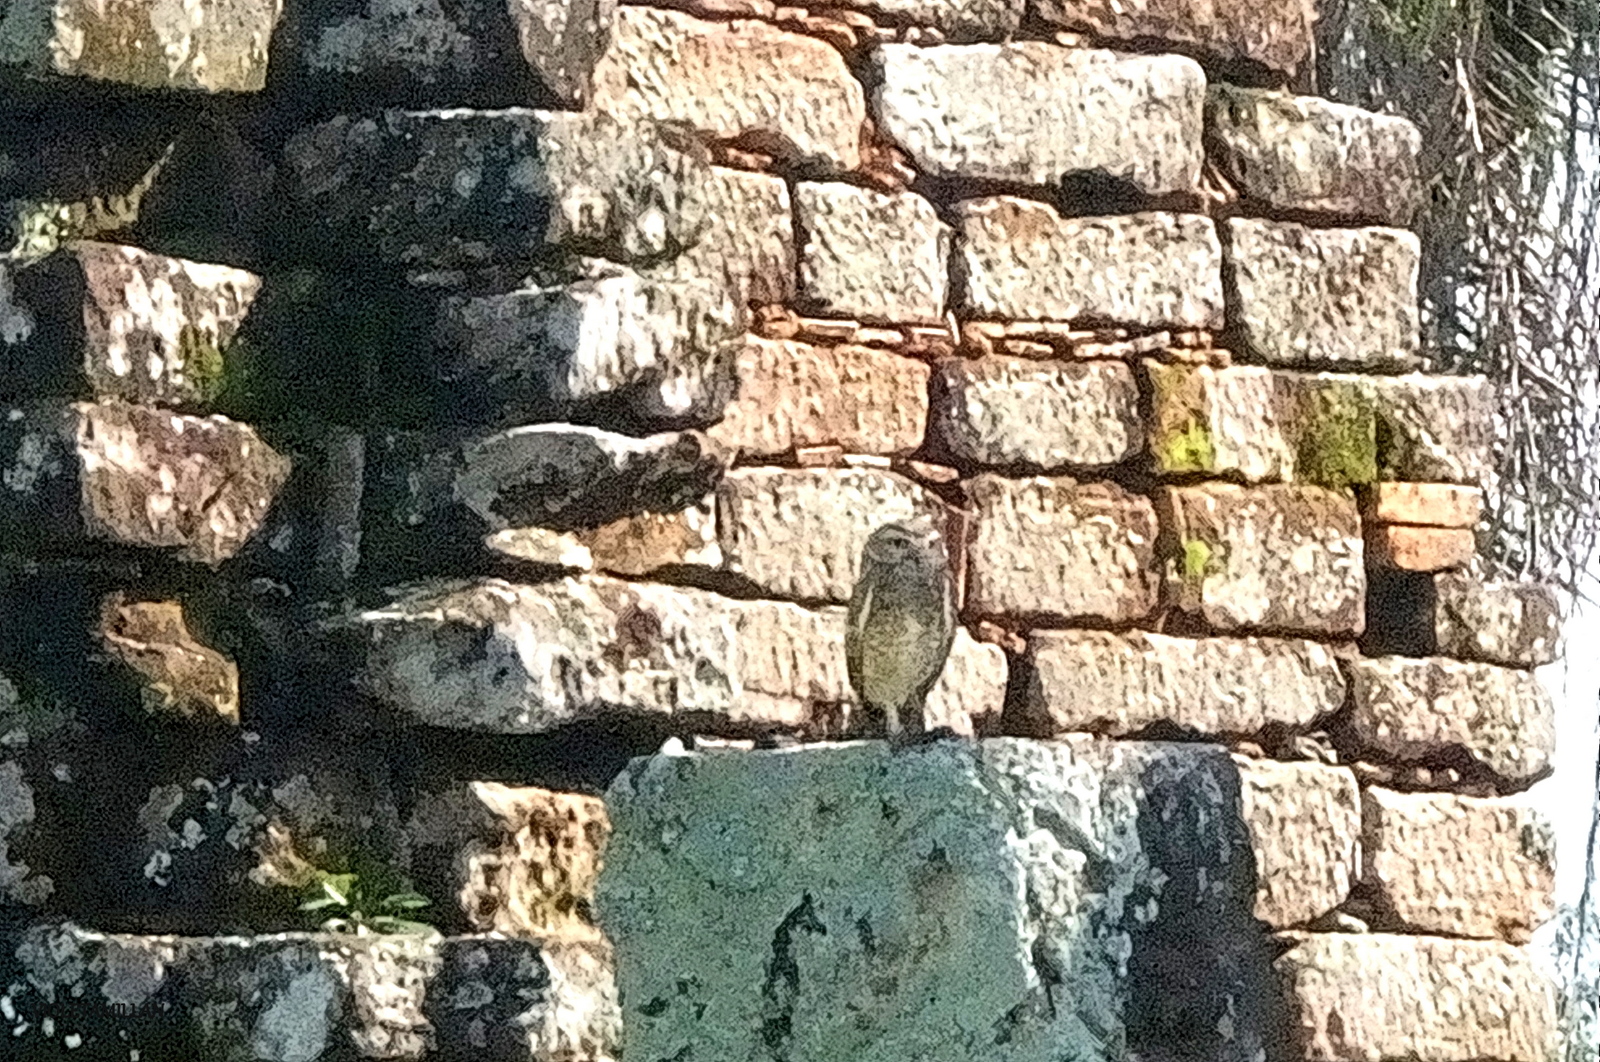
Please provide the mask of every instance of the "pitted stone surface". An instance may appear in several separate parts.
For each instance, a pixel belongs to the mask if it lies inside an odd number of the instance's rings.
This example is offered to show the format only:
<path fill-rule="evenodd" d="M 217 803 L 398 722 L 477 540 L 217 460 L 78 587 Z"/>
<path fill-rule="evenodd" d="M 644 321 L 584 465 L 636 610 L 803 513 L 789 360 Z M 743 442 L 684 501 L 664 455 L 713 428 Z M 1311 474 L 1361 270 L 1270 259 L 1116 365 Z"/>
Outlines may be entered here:
<path fill-rule="evenodd" d="M 720 291 L 692 281 L 650 281 L 625 268 L 608 267 L 563 287 L 531 286 L 503 294 L 449 299 L 443 306 L 435 336 L 436 370 L 467 405 L 480 398 L 492 407 L 492 419 L 511 424 L 584 417 L 611 419 L 623 408 L 638 422 L 663 427 L 703 426 L 718 419 L 735 389 L 735 361 L 743 332 L 740 310 Z"/>
<path fill-rule="evenodd" d="M 634 761 L 606 794 L 616 828 L 596 899 L 600 923 L 617 945 L 626 1057 L 668 1058 L 687 1049 L 718 1058 L 758 1058 L 775 1042 L 792 1061 L 1036 1062 L 1069 1057 L 1104 1062 L 1125 1056 L 1132 970 L 1184 969 L 1191 980 L 1140 988 L 1157 1021 L 1188 1014 L 1201 1041 L 1222 1049 L 1216 1023 L 1231 1013 L 1251 1039 L 1260 1020 L 1236 958 L 1219 941 L 1250 924 L 1249 845 L 1237 808 L 1237 769 L 1225 753 L 1201 745 L 1105 744 L 1081 737 L 1051 744 L 1002 738 L 973 744 L 944 742 L 897 752 L 876 741 L 769 751 L 658 756 Z"/>
<path fill-rule="evenodd" d="M 952 43 L 1007 39 L 1017 28 L 1023 17 L 1026 0 L 844 0 L 836 6 L 873 15 L 882 15 L 897 23 L 933 27 Z"/>
<path fill-rule="evenodd" d="M 1554 709 L 1548 693 L 1530 672 L 1436 658 L 1384 657 L 1352 660 L 1349 664 L 1353 709 L 1350 720 L 1355 736 L 1375 755 L 1404 762 L 1430 762 L 1464 753 L 1472 762 L 1515 784 L 1533 780 L 1547 769 L 1555 747 Z"/>
<path fill-rule="evenodd" d="M 940 501 L 914 482 L 897 474 L 873 469 L 812 469 L 743 468 L 728 471 L 717 492 L 718 526 L 725 568 L 757 585 L 766 596 L 841 603 L 848 601 L 858 575 L 857 566 L 867 537 L 881 524 L 922 515 L 938 521 L 944 513 Z"/>
<path fill-rule="evenodd" d="M 1417 286 L 1420 246 L 1416 235 L 1393 228 L 1314 229 L 1295 223 L 1232 217 L 1227 222 L 1225 268 L 1229 290 L 1229 324 L 1238 332 L 1244 354 L 1271 365 L 1395 371 L 1415 366 L 1420 341 Z"/>
<path fill-rule="evenodd" d="M 807 730 L 852 700 L 844 652 L 845 608 L 810 610 L 786 602 L 735 600 L 702 590 L 589 577 L 525 586 L 494 580 L 421 586 L 354 620 L 366 642 L 365 686 L 381 700 L 424 725 L 505 733 L 538 733 L 584 718 L 655 715 L 696 733 L 740 733 Z M 999 714 L 1006 686 L 1006 664 L 1001 650 L 959 631 L 949 664 L 928 700 L 930 722 L 971 734 L 974 719 Z"/>
<path fill-rule="evenodd" d="M 358 246 L 393 261 L 430 268 L 455 268 L 499 261 L 517 262 L 556 252 L 587 254 L 624 262 L 648 261 L 680 252 L 699 240 L 708 217 L 708 164 L 693 146 L 651 122 L 622 122 L 604 113 L 556 113 L 514 108 L 502 110 L 387 111 L 372 117 L 340 116 L 297 133 L 285 148 L 288 184 L 301 206 Z"/>
<path fill-rule="evenodd" d="M 1411 121 L 1317 98 L 1216 83 L 1207 87 L 1206 132 L 1210 156 L 1245 199 L 1269 211 L 1319 213 L 1401 227 L 1408 225 L 1423 196 L 1418 170 L 1422 134 Z"/>
<path fill-rule="evenodd" d="M 1240 772 L 1243 819 L 1249 827 L 1258 880 L 1254 915 L 1272 928 L 1287 928 L 1311 922 L 1339 906 L 1348 896 L 1360 868 L 1362 818 L 1361 791 L 1351 770 L 1309 762 L 1280 762 L 1234 756 Z"/>
<path fill-rule="evenodd" d="M 164 5 L 141 0 L 68 0 L 54 5 L 12 4 L 0 29 L 0 63 L 16 65 L 33 74 L 52 73 L 117 83 L 143 89 L 170 89 L 216 93 L 258 92 L 265 86 L 269 43 L 282 11 L 282 0 L 218 0 L 186 5 Z"/>
<path fill-rule="evenodd" d="M 1561 608 L 1552 586 L 1503 580 L 1481 581 L 1463 573 L 1447 573 L 1435 577 L 1435 628 L 1440 655 L 1511 667 L 1532 669 L 1555 661 L 1559 649 Z"/>
<path fill-rule="evenodd" d="M 1197 215 L 1146 213 L 1112 217 L 1064 218 L 1046 204 L 1004 196 L 961 202 L 954 208 L 962 238 L 959 248 L 966 290 L 955 293 L 971 315 L 1007 319 L 1080 321 L 1158 328 L 1221 329 L 1223 318 L 1222 253 L 1212 221 Z"/>
<path fill-rule="evenodd" d="M 472 512 L 491 531 L 530 526 L 567 530 L 594 527 L 637 512 L 670 512 L 698 502 L 713 488 L 723 472 L 721 459 L 702 436 L 694 432 L 665 433 L 639 438 L 566 423 L 514 428 L 474 440 L 454 454 L 451 502 Z"/>
<path fill-rule="evenodd" d="M 616 9 L 616 0 L 564 0 L 554 3 L 544 0 L 517 0 L 507 5 L 515 29 L 521 56 L 545 87 L 568 107 L 581 107 L 587 105 L 592 94 L 593 72 L 609 40 Z"/>
<path fill-rule="evenodd" d="M 95 631 L 106 654 L 123 665 L 139 684 L 142 704 L 149 713 L 201 725 L 219 720 L 237 725 L 239 721 L 239 677 L 237 665 L 221 652 L 197 640 L 189 628 L 181 601 L 131 600 L 119 591 L 103 601 L 99 628 Z"/>
<path fill-rule="evenodd" d="M 1175 55 L 1140 56 L 1036 42 L 923 47 L 906 44 L 881 45 L 871 56 L 879 78 L 872 103 L 877 127 L 909 153 L 919 170 L 929 176 L 1052 186 L 1071 175 L 1091 172 L 1121 179 L 1150 196 L 1191 190 L 1196 186 L 1203 157 L 1201 140 L 1205 79 L 1198 63 Z"/>
<path fill-rule="evenodd" d="M 1374 483 L 1364 500 L 1363 516 L 1378 523 L 1474 529 L 1483 516 L 1484 496 L 1482 489 L 1452 484 L 1383 481 Z"/>
<path fill-rule="evenodd" d="M 305 1062 L 347 1052 L 362 1058 L 417 1058 L 450 1043 L 473 1042 L 495 1059 L 542 1062 L 612 1058 L 620 1031 L 610 949 L 597 935 L 544 942 L 501 938 L 290 933 L 271 936 L 192 937 L 103 934 L 68 924 L 35 927 L 6 935 L 0 965 L 8 986 L 0 1011 L 6 1038 L 33 1058 L 159 1058 L 176 1049 L 183 1057 Z"/>
<path fill-rule="evenodd" d="M 1550 825 L 1525 796 L 1485 799 L 1445 793 L 1402 793 L 1371 786 L 1362 793 L 1363 876 L 1379 907 L 1402 931 L 1460 937 L 1499 937 L 1521 945 L 1554 913 L 1554 839 Z"/>
<path fill-rule="evenodd" d="M 1136 621 L 1155 609 L 1158 589 L 1155 510 L 1148 499 L 1110 483 L 1080 483 L 1068 478 L 1035 477 L 1012 480 L 984 473 L 969 482 L 969 492 L 976 510 L 976 530 L 968 552 L 966 604 L 969 611 L 982 615 L 1037 616 L 1060 620 L 1091 618 L 1120 623 Z"/>
<path fill-rule="evenodd" d="M 1042 737 L 1089 731 L 1117 736 L 1133 735 L 1162 722 L 1206 735 L 1252 735 L 1271 725 L 1300 729 L 1341 708 L 1347 687 L 1334 654 L 1316 642 L 1263 638 L 1179 638 L 1139 631 L 1126 634 L 1098 631 L 1034 631 L 1028 641 L 1037 682 L 1030 688 L 1024 716 L 1030 731 Z"/>
<path fill-rule="evenodd" d="M 1114 465 L 1137 453 L 1143 437 L 1139 390 L 1130 367 L 1114 361 L 1062 362 L 992 355 L 974 359 L 947 359 L 936 366 L 941 398 L 933 407 L 935 430 L 956 461 L 971 466 L 1027 469 L 1047 472 Z"/>
<path fill-rule="evenodd" d="M 1360 386 L 1371 395 L 1380 424 L 1385 428 L 1387 443 L 1377 456 L 1383 477 L 1396 480 L 1484 485 L 1492 474 L 1496 391 L 1485 376 L 1393 375 L 1360 378 Z"/>
<path fill-rule="evenodd" d="M 1050 24 L 1102 38 L 1137 42 L 1154 38 L 1190 46 L 1209 57 L 1223 61 L 1247 60 L 1292 75 L 1311 52 L 1316 14 L 1314 5 L 1303 0 L 1275 0 L 1267 4 L 1237 0 L 1135 0 L 1030 0 L 1029 13 Z"/>
<path fill-rule="evenodd" d="M 879 323 L 939 323 L 944 320 L 951 233 L 928 200 L 910 191 L 891 195 L 841 183 L 806 182 L 796 186 L 796 214 L 800 235 L 800 298 L 807 309 L 822 314 Z"/>
<path fill-rule="evenodd" d="M 737 306 L 787 304 L 794 301 L 796 282 L 796 240 L 788 185 L 781 177 L 711 166 L 704 182 L 705 221 L 697 241 L 666 261 L 644 267 L 647 277 L 689 280 L 725 290 Z"/>
<path fill-rule="evenodd" d="M 593 107 L 623 120 L 642 118 L 685 123 L 700 133 L 719 140 L 741 141 L 795 162 L 834 171 L 854 170 L 860 162 L 860 135 L 866 112 L 864 92 L 836 49 L 815 38 L 783 31 L 764 21 L 710 22 L 675 11 L 627 5 L 617 9 L 611 44 L 595 68 Z"/>
<path fill-rule="evenodd" d="M 0 427 L 0 522 L 17 543 L 44 536 L 65 536 L 175 551 L 178 557 L 215 567 L 236 554 L 261 526 L 290 473 L 290 462 L 265 444 L 249 426 L 223 418 L 179 415 L 150 407 L 111 402 L 74 404 L 66 409 L 11 410 Z"/>
<path fill-rule="evenodd" d="M 1359 634 L 1364 626 L 1365 571 L 1359 513 L 1352 495 L 1319 487 L 1290 485 L 1250 487 L 1213 483 L 1189 487 L 1167 488 L 1163 496 L 1163 531 L 1170 536 L 1168 589 L 1176 606 L 1199 616 L 1218 631 L 1253 630 L 1339 636 Z"/>
<path fill-rule="evenodd" d="M 708 429 L 707 435 L 737 458 L 781 457 L 800 447 L 839 445 L 846 453 L 895 455 L 910 452 L 922 445 L 928 416 L 928 368 L 926 363 L 883 350 L 859 346 L 829 347 L 749 336 L 737 358 L 738 396 L 728 407 L 722 421 Z"/>
<path fill-rule="evenodd" d="M 1440 939 L 1405 935 L 1332 933 L 1307 935 L 1274 963 L 1286 1002 L 1292 1049 L 1309 1062 L 1363 1062 L 1375 1058 L 1408 1058 L 1423 1062 L 1465 1062 L 1490 1058 L 1513 1062 L 1544 1062 L 1556 1046 L 1555 993 L 1532 954 L 1499 942 Z"/>
<path fill-rule="evenodd" d="M 423 894 L 450 898 L 472 931 L 503 933 L 513 937 L 534 938 L 586 927 L 610 826 L 604 803 L 598 797 L 474 780 L 420 795 L 404 829 L 421 865 L 449 868 L 446 872 L 417 882 Z"/>

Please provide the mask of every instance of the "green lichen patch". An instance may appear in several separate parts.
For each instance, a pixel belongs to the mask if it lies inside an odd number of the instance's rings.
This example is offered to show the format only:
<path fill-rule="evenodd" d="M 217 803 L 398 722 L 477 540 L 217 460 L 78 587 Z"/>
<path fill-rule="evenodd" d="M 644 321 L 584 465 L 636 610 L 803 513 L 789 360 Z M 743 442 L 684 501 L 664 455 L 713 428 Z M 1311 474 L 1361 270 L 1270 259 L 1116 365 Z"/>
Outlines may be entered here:
<path fill-rule="evenodd" d="M 1208 472 L 1214 470 L 1216 465 L 1215 449 L 1209 428 L 1195 418 L 1191 418 L 1183 427 L 1168 434 L 1156 450 L 1159 469 L 1163 473 Z"/>
<path fill-rule="evenodd" d="M 1333 489 L 1345 489 L 1373 482 L 1378 476 L 1378 457 L 1376 417 L 1372 400 L 1353 384 L 1323 380 L 1310 381 L 1301 389 L 1296 420 L 1296 480 Z"/>
<path fill-rule="evenodd" d="M 1152 361 L 1145 365 L 1152 392 L 1152 412 L 1150 436 L 1150 451 L 1159 474 L 1178 474 L 1215 471 L 1216 466 L 1215 444 L 1204 412 L 1207 400 L 1205 379 L 1199 373 L 1187 367 L 1163 365 Z"/>

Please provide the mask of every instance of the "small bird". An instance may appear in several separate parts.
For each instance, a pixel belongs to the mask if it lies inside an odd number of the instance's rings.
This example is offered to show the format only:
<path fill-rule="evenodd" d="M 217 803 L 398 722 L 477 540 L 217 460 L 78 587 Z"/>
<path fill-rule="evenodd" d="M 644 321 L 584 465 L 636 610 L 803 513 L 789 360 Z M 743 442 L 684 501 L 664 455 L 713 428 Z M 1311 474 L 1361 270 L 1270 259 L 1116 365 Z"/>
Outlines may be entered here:
<path fill-rule="evenodd" d="M 887 737 L 892 741 L 925 733 L 925 700 L 943 670 L 952 646 L 957 622 L 954 583 L 941 536 L 929 520 L 885 523 L 870 534 L 862 553 L 859 576 L 847 611 L 846 656 L 849 680 L 868 716 L 882 716 Z"/>

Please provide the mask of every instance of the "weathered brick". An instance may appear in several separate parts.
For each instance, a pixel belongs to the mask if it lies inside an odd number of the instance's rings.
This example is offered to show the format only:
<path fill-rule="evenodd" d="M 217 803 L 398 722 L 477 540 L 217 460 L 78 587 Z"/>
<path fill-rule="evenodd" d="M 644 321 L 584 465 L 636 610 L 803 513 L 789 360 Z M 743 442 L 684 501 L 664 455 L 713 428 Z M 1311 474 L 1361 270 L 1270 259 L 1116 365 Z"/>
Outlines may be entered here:
<path fill-rule="evenodd" d="M 1376 475 L 1376 421 L 1371 401 L 1349 377 L 1338 374 L 1301 374 L 1250 366 L 1166 365 L 1147 360 L 1145 370 L 1151 384 L 1152 407 L 1148 447 L 1158 474 L 1235 473 L 1249 482 L 1281 480 L 1337 488 L 1368 482 Z"/>
<path fill-rule="evenodd" d="M 1461 567 L 1471 562 L 1476 553 L 1476 539 L 1472 530 L 1460 528 L 1425 527 L 1402 525 L 1369 525 L 1366 531 L 1366 548 L 1370 562 L 1376 566 L 1415 572 L 1436 572 Z"/>
<path fill-rule="evenodd" d="M 696 282 L 651 280 L 623 267 L 603 267 L 572 283 L 551 287 L 530 285 L 505 293 L 449 298 L 443 303 L 435 332 L 431 365 L 455 401 L 459 419 L 509 425 L 579 418 L 610 419 L 625 409 L 635 424 L 659 428 L 702 426 L 718 420 L 736 388 L 736 356 L 743 336 L 743 315 L 723 291 Z"/>
<path fill-rule="evenodd" d="M 1383 477 L 1396 480 L 1484 485 L 1493 467 L 1494 417 L 1497 394 L 1485 376 L 1410 375 L 1361 377 L 1358 384 L 1370 394 L 1386 440 L 1377 457 Z"/>
<path fill-rule="evenodd" d="M 1530 952 L 1497 942 L 1456 940 L 1401 935 L 1332 933 L 1305 936 L 1274 963 L 1287 1010 L 1285 1017 L 1292 1051 L 1309 1062 L 1368 1062 L 1372 1059 L 1408 1058 L 1421 1062 L 1469 1062 L 1491 1058 L 1507 1062 L 1545 1062 L 1556 1045 L 1555 992 Z"/>
<path fill-rule="evenodd" d="M 1446 573 L 1435 577 L 1435 629 L 1439 654 L 1509 667 L 1530 669 L 1555 661 L 1559 647 L 1561 608 L 1553 589 L 1546 585 L 1499 580 L 1480 581 L 1464 573 Z"/>
<path fill-rule="evenodd" d="M 1313 97 L 1213 83 L 1208 86 L 1206 109 L 1207 153 L 1250 205 L 1271 212 L 1307 212 L 1365 220 L 1378 225 L 1407 226 L 1420 203 L 1422 188 L 1418 173 L 1421 133 L 1411 121 Z"/>
<path fill-rule="evenodd" d="M 1124 737 L 1163 722 L 1206 735 L 1253 735 L 1269 725 L 1302 728 L 1342 707 L 1347 688 L 1332 651 L 1315 642 L 1264 638 L 1178 638 L 1143 632 L 1124 634 L 1099 631 L 1036 631 L 1029 637 L 1029 651 L 1037 679 L 1030 689 L 1022 715 L 1029 732 L 1045 738 L 1086 730 Z"/>
<path fill-rule="evenodd" d="M 593 108 L 624 120 L 641 117 L 683 123 L 717 140 L 746 142 L 791 161 L 839 171 L 855 169 L 860 161 L 860 135 L 866 112 L 864 91 L 836 49 L 818 39 L 780 30 L 764 21 L 708 22 L 679 12 L 625 5 L 617 10 L 611 43 L 594 70 Z"/>
<path fill-rule="evenodd" d="M 257 92 L 265 86 L 269 44 L 282 10 L 282 0 L 216 0 L 172 9 L 144 0 L 114 0 L 110 3 L 68 0 L 52 6 L 11 6 L 0 34 L 0 58 L 33 74 L 54 73 L 151 89 L 170 89 L 216 93 Z"/>
<path fill-rule="evenodd" d="M 1046 204 L 1002 196 L 961 202 L 954 207 L 962 238 L 959 248 L 966 283 L 960 298 L 969 313 L 984 317 L 1122 324 L 1151 328 L 1220 329 L 1223 322 L 1222 253 L 1212 221 L 1197 215 L 1146 213 L 1112 217 L 1064 218 Z"/>
<path fill-rule="evenodd" d="M 1554 708 L 1548 693 L 1531 673 L 1488 665 L 1435 658 L 1362 658 L 1349 663 L 1353 707 L 1350 719 L 1353 734 L 1375 758 L 1424 763 L 1462 757 L 1512 782 L 1528 781 L 1547 770 L 1554 747 Z"/>
<path fill-rule="evenodd" d="M 419 793 L 404 829 L 417 866 L 434 870 L 416 884 L 426 894 L 448 897 L 458 909 L 455 916 L 473 931 L 502 933 L 512 937 L 535 938 L 589 926 L 589 913 L 610 827 L 603 800 L 593 796 L 477 781 Z"/>
<path fill-rule="evenodd" d="M 1240 772 L 1241 814 L 1249 830 L 1257 870 L 1256 918 L 1274 928 L 1287 928 L 1311 922 L 1342 904 L 1348 896 L 1358 871 L 1362 824 L 1361 793 L 1350 770 L 1311 762 L 1278 762 L 1233 756 Z"/>
<path fill-rule="evenodd" d="M 944 510 L 938 498 L 910 480 L 893 473 L 874 469 L 809 469 L 747 468 L 730 470 L 717 490 L 718 527 L 726 570 L 744 577 L 772 597 L 847 602 L 858 575 L 857 566 L 867 538 L 882 523 L 924 515 L 940 522 Z"/>
<path fill-rule="evenodd" d="M 1417 294 L 1419 244 L 1416 235 L 1392 228 L 1314 229 L 1295 223 L 1236 218 L 1228 220 L 1224 264 L 1229 291 L 1229 325 L 1237 331 L 1244 354 L 1270 365 L 1395 370 L 1415 366 L 1420 339 Z"/>
<path fill-rule="evenodd" d="M 249 311 L 261 284 L 259 278 L 240 269 L 161 256 L 133 247 L 83 241 L 18 274 L 8 295 L 9 313 L 15 316 L 4 335 L 11 354 L 0 374 L 0 390 L 12 395 L 80 393 L 85 380 L 94 397 L 164 405 L 204 406 L 218 395 L 227 365 L 226 351 Z"/>
<path fill-rule="evenodd" d="M 1380 523 L 1456 528 L 1475 528 L 1482 515 L 1484 493 L 1478 488 L 1439 483 L 1378 482 L 1373 484 L 1363 498 L 1363 515 L 1368 519 Z"/>
<path fill-rule="evenodd" d="M 936 366 L 940 395 L 932 410 L 933 428 L 956 462 L 969 466 L 1028 469 L 1047 472 L 1114 465 L 1130 457 L 1139 450 L 1143 437 L 1139 392 L 1131 369 L 1125 363 L 1108 361 L 1081 362 L 1053 361 L 992 355 L 974 359 L 946 359 Z"/>
<path fill-rule="evenodd" d="M 1464 937 L 1498 937 L 1522 944 L 1553 914 L 1554 840 L 1549 824 L 1525 796 L 1485 799 L 1442 793 L 1402 793 L 1371 786 L 1362 793 L 1363 880 L 1381 913 L 1401 931 Z"/>
<path fill-rule="evenodd" d="M 1168 587 L 1177 608 L 1196 614 L 1219 631 L 1254 630 L 1339 636 L 1362 632 L 1365 580 L 1360 520 L 1352 495 L 1315 486 L 1275 485 L 1252 487 L 1210 483 L 1191 487 L 1167 488 L 1163 495 L 1163 530 L 1169 541 Z"/>
<path fill-rule="evenodd" d="M 180 558 L 215 566 L 237 553 L 260 527 L 289 476 L 290 462 L 264 443 L 250 426 L 218 416 L 185 416 L 149 407 L 112 402 L 74 404 L 64 409 L 11 410 L 0 424 L 0 529 L 10 543 L 86 539 L 175 551 Z"/>
<path fill-rule="evenodd" d="M 366 645 L 363 683 L 375 696 L 421 725 L 505 733 L 538 733 L 594 716 L 657 716 L 698 734 L 824 730 L 839 706 L 853 703 L 844 656 L 845 608 L 807 609 L 783 602 L 738 600 L 697 589 L 587 577 L 526 586 L 495 580 L 422 586 L 355 618 Z M 974 718 L 999 715 L 1007 684 L 1004 652 L 958 631 L 950 662 L 929 697 L 928 721 L 971 735 Z M 463 644 L 483 647 L 464 655 Z"/>
<path fill-rule="evenodd" d="M 606 112 L 546 112 L 516 108 L 501 110 L 387 111 L 377 116 L 340 116 L 297 132 L 284 149 L 289 190 L 307 212 L 332 228 L 338 239 L 318 229 L 319 249 L 349 253 L 353 248 L 419 268 L 458 268 L 564 252 L 584 253 L 620 262 L 645 262 L 679 253 L 700 238 L 711 206 L 707 161 L 677 134 L 648 121 L 624 122 Z"/>
<path fill-rule="evenodd" d="M 789 304 L 795 299 L 797 273 L 795 232 L 788 186 L 781 177 L 711 166 L 703 184 L 706 220 L 696 241 L 669 260 L 644 267 L 645 275 L 662 279 L 695 280 L 725 289 L 739 306 Z"/>
<path fill-rule="evenodd" d="M 928 365 L 889 351 L 859 346 L 823 346 L 749 336 L 737 360 L 738 397 L 728 405 L 723 421 L 708 430 L 707 435 L 737 458 L 777 457 L 802 447 L 838 445 L 847 453 L 896 455 L 911 452 L 922 444 L 928 417 Z"/>
<path fill-rule="evenodd" d="M 1190 46 L 1209 57 L 1224 62 L 1247 60 L 1292 75 L 1311 52 L 1316 11 L 1306 0 L 1275 0 L 1270 5 L 1239 0 L 1140 0 L 1135 4 L 1113 0 L 1030 0 L 1028 11 L 1042 20 L 1075 32 L 1087 32 L 1101 38 L 1138 42 L 1154 39 Z"/>
<path fill-rule="evenodd" d="M 890 195 L 842 183 L 806 182 L 796 187 L 796 218 L 800 234 L 799 295 L 806 311 L 879 323 L 938 323 L 944 319 L 951 233 L 927 198 L 908 192 Z"/>
<path fill-rule="evenodd" d="M 1071 175 L 1093 173 L 1119 178 L 1150 195 L 1189 191 L 1196 186 L 1203 157 L 1201 140 L 1205 77 L 1197 63 L 1175 55 L 1141 56 L 1036 42 L 961 46 L 882 45 L 871 54 L 879 83 L 872 101 L 877 127 L 906 150 L 924 175 L 1052 186 Z"/>
<path fill-rule="evenodd" d="M 1068 478 L 1034 477 L 1014 480 L 984 473 L 968 484 L 976 515 L 976 530 L 968 552 L 966 603 L 969 611 L 982 615 L 1036 616 L 1058 621 L 1091 618 L 1123 623 L 1141 619 L 1155 608 L 1159 583 L 1155 561 L 1157 522 L 1150 500 L 1109 483 L 1080 483 Z"/>

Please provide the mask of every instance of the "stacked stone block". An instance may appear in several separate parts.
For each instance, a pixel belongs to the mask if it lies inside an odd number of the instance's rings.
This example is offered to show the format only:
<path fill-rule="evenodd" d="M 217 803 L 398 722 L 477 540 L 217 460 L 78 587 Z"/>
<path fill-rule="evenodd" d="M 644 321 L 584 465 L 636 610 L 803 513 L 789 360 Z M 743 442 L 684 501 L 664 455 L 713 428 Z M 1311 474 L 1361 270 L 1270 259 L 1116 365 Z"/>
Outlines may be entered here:
<path fill-rule="evenodd" d="M 32 1057 L 458 1058 L 1113 1059 L 1156 1056 L 1535 1062 L 1553 1041 L 1550 991 L 1522 948 L 1550 912 L 1551 842 L 1523 792 L 1550 769 L 1553 709 L 1531 671 L 1555 658 L 1560 608 L 1548 589 L 1484 578 L 1475 539 L 1493 463 L 1488 381 L 1428 374 L 1418 328 L 1418 133 L 1408 122 L 1276 89 L 1307 59 L 1312 18 L 1303 4 L 873 1 L 813 11 L 742 0 L 646 4 L 206 4 L 183 12 L 123 1 L 0 20 L 0 62 L 41 92 L 130 87 L 170 95 L 183 136 L 131 187 L 118 171 L 11 160 L 0 172 L 18 243 L 0 263 L 0 825 L 1 1015 Z M 912 516 L 944 529 L 962 624 L 926 711 L 952 738 L 906 749 L 858 739 L 844 652 L 845 608 L 871 531 Z M 265 119 L 207 139 L 197 95 L 252 92 Z M 62 159 L 116 154 L 63 122 Z M 218 220 L 171 205 L 217 195 L 244 207 Z"/>

